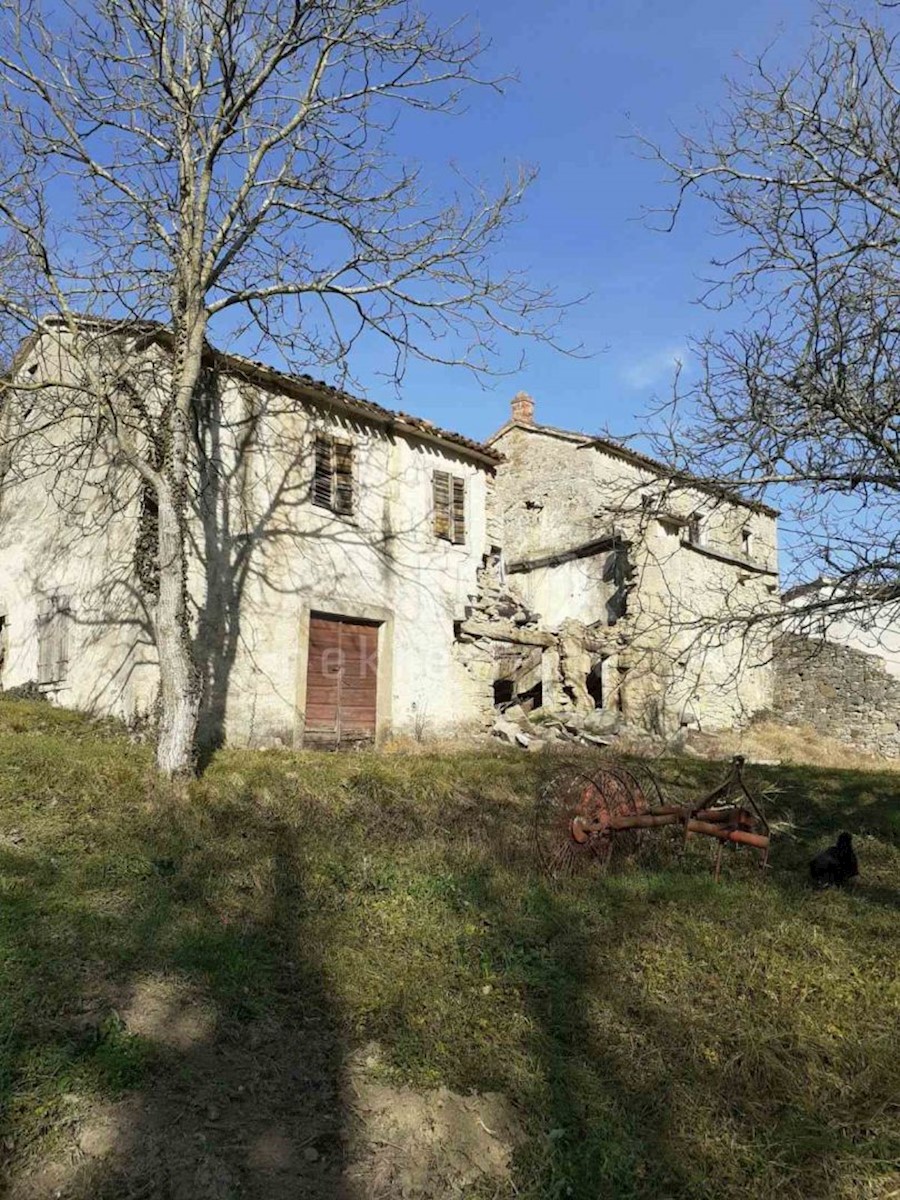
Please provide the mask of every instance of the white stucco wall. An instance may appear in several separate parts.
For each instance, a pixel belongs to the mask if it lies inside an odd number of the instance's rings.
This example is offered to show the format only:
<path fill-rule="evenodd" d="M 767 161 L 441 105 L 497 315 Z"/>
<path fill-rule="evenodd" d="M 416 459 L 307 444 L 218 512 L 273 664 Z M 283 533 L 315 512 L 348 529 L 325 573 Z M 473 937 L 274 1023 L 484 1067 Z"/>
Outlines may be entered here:
<path fill-rule="evenodd" d="M 510 575 L 511 581 L 532 612 L 540 615 L 542 622 L 552 628 L 557 628 L 567 619 L 575 619 L 590 624 L 608 619 L 607 604 L 614 589 L 608 578 L 610 567 L 608 550 L 584 557 L 571 559 Z"/>
<path fill-rule="evenodd" d="M 213 433 L 195 465 L 195 478 L 214 481 L 199 499 L 193 525 L 190 587 L 207 664 L 225 708 L 225 733 L 232 743 L 295 742 L 303 727 L 304 618 L 311 610 L 349 616 L 375 615 L 384 624 L 379 657 L 390 686 L 379 693 L 378 725 L 382 732 L 444 732 L 473 719 L 472 679 L 452 656 L 454 620 L 463 617 L 486 547 L 485 496 L 489 471 L 466 455 L 353 418 L 337 416 L 327 405 L 303 403 L 232 378 L 220 377 Z M 7 477 L 0 507 L 0 612 L 6 616 L 8 649 L 1 684 L 11 687 L 37 678 L 39 597 L 57 588 L 71 597 L 73 613 L 69 674 L 54 698 L 67 705 L 130 718 L 153 707 L 157 680 L 153 649 L 137 592 L 133 561 L 138 509 L 136 481 L 121 467 L 114 519 L 107 519 L 109 498 L 83 485 L 76 513 L 68 510 L 74 476 L 56 469 L 57 497 L 48 489 L 48 476 Z M 352 516 L 343 517 L 313 505 L 309 494 L 315 432 L 330 433 L 353 442 L 355 506 Z M 432 473 L 435 468 L 466 478 L 466 537 L 464 545 L 449 544 L 433 532 Z M 98 462 L 93 472 L 99 477 L 110 467 Z"/>
<path fill-rule="evenodd" d="M 852 606 L 854 611 L 842 610 L 840 593 L 836 597 L 834 586 L 824 585 L 819 588 L 788 600 L 789 607 L 800 608 L 809 604 L 823 604 L 828 606 L 819 611 L 812 609 L 799 615 L 788 627 L 791 631 L 807 637 L 824 640 L 879 657 L 883 662 L 888 673 L 900 679 L 900 606 L 891 603 L 856 609 L 856 601 Z"/>
<path fill-rule="evenodd" d="M 454 621 L 463 618 L 486 547 L 485 510 L 486 470 L 463 457 L 404 437 L 387 438 L 378 428 L 334 416 L 323 409 L 265 418 L 259 429 L 250 494 L 251 524 L 260 528 L 264 511 L 279 534 L 258 536 L 254 568 L 241 601 L 241 633 L 228 708 L 229 740 L 256 740 L 262 728 L 285 735 L 303 716 L 305 697 L 296 691 L 306 646 L 301 641 L 300 614 L 304 610 L 363 618 L 374 611 L 391 616 L 392 644 L 382 647 L 382 667 L 391 671 L 390 713 L 378 713 L 381 726 L 401 732 L 445 732 L 472 719 L 471 680 L 452 656 Z M 354 486 L 356 501 L 352 516 L 341 516 L 313 505 L 307 494 L 316 432 L 352 441 L 355 449 Z M 433 530 L 432 473 L 437 468 L 466 480 L 466 542 L 457 546 L 437 537 Z M 276 499 L 287 478 L 289 501 Z M 272 398 L 255 397 L 266 410 Z"/>
<path fill-rule="evenodd" d="M 128 501 L 124 487 L 121 495 L 126 502 L 104 522 L 87 521 L 82 515 L 70 516 L 48 477 L 39 477 L 19 486 L 5 487 L 0 510 L 0 608 L 6 616 L 7 650 L 2 682 L 6 689 L 38 679 L 38 617 L 41 600 L 58 592 L 70 597 L 71 617 L 68 623 L 69 668 L 66 680 L 48 690 L 50 697 L 63 705 L 128 719 L 151 708 L 156 689 L 154 656 L 146 613 L 135 599 L 132 556 L 136 506 Z M 81 493 L 89 505 L 91 493 L 89 489 Z"/>

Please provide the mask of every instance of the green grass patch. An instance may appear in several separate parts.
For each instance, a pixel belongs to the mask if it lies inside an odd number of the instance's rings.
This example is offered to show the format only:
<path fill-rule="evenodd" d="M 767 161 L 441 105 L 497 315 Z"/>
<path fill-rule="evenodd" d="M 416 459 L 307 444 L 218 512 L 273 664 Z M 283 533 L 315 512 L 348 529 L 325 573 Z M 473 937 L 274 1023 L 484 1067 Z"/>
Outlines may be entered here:
<path fill-rule="evenodd" d="M 221 752 L 205 775 L 179 795 L 154 781 L 149 752 L 98 724 L 43 705 L 0 702 L 0 1141 L 27 1157 L 53 1139 L 69 1096 L 105 1099 L 136 1089 L 151 1099 L 161 1080 L 190 1073 L 192 1060 L 131 1033 L 120 1009 L 137 980 L 153 974 L 190 986 L 212 1006 L 217 1030 L 280 1038 L 286 1048 L 325 1038 L 338 1063 L 361 1044 L 380 1042 L 384 1075 L 397 1084 L 506 1093 L 517 1106 L 529 1137 L 515 1158 L 514 1193 L 521 1197 L 826 1200 L 890 1196 L 900 1159 L 900 775 L 795 768 L 757 768 L 756 782 L 778 790 L 768 807 L 779 828 L 770 871 L 762 878 L 751 855 L 726 855 L 722 884 L 711 882 L 712 846 L 699 841 L 679 863 L 662 834 L 642 860 L 618 862 L 606 877 L 582 875 L 551 885 L 535 867 L 530 838 L 533 800 L 548 760 L 512 752 L 402 756 Z M 815 894 L 807 885 L 806 861 L 842 828 L 853 832 L 862 866 L 858 888 Z M 720 768 L 694 759 L 658 764 L 670 795 L 691 795 L 715 781 Z M 320 1102 L 341 1123 L 337 1087 Z"/>

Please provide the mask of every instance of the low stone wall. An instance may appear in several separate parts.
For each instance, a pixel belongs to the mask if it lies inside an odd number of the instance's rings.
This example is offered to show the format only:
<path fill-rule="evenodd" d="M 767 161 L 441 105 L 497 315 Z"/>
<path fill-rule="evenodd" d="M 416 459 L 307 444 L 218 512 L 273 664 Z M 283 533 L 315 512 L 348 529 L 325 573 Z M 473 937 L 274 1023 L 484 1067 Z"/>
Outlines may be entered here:
<path fill-rule="evenodd" d="M 883 661 L 877 656 L 825 641 L 786 634 L 777 641 L 775 649 L 775 717 L 788 724 L 811 726 L 822 734 L 884 757 L 900 757 L 900 680 L 887 673 Z"/>

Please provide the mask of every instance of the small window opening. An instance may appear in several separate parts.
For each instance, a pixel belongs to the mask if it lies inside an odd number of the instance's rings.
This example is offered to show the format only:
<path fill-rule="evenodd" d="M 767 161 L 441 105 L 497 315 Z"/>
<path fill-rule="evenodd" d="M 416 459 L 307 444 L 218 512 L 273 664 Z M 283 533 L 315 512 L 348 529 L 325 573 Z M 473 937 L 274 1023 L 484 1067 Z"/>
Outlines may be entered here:
<path fill-rule="evenodd" d="M 753 551 L 753 532 L 748 528 L 744 528 L 741 533 L 741 545 L 742 553 L 745 558 L 751 558 Z"/>
<path fill-rule="evenodd" d="M 313 504 L 345 515 L 353 513 L 354 492 L 353 485 L 353 445 L 326 435 L 317 435 L 315 440 L 314 457 L 314 470 L 311 494 Z"/>
<path fill-rule="evenodd" d="M 493 702 L 495 707 L 500 707 L 511 704 L 515 697 L 515 686 L 513 681 L 508 679 L 502 679 L 500 680 L 495 680 L 493 686 Z"/>
<path fill-rule="evenodd" d="M 436 469 L 433 473 L 433 483 L 434 533 L 438 537 L 456 544 L 464 544 L 466 539 L 465 520 L 465 479 Z"/>
<path fill-rule="evenodd" d="M 696 546 L 703 546 L 706 542 L 706 535 L 704 515 L 700 512 L 696 512 L 691 515 L 687 528 L 687 539 L 690 544 Z"/>

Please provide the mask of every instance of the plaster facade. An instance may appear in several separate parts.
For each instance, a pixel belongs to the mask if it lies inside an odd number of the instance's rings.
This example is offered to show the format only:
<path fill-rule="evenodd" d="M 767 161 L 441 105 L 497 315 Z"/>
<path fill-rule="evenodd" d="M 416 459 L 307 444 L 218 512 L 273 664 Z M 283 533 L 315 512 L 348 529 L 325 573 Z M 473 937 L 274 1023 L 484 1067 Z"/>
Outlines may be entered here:
<path fill-rule="evenodd" d="M 854 593 L 849 595 L 835 584 L 820 579 L 785 592 L 784 599 L 786 607 L 798 609 L 798 616 L 787 623 L 793 633 L 819 641 L 825 641 L 880 658 L 888 674 L 900 680 L 900 610 L 896 601 L 866 603 L 865 595 Z"/>
<path fill-rule="evenodd" d="M 200 736 L 242 744 L 303 744 L 304 686 L 310 612 L 373 620 L 379 624 L 377 732 L 439 733 L 463 727 L 474 718 L 476 685 L 455 656 L 454 622 L 463 619 L 487 548 L 486 494 L 495 458 L 463 438 L 457 444 L 424 426 L 420 433 L 376 413 L 377 420 L 306 385 L 288 395 L 269 378 L 226 367 L 213 373 L 206 434 L 196 447 L 197 488 L 191 530 L 190 589 L 196 616 L 195 635 L 206 674 Z M 90 469 L 61 463 L 48 446 L 28 461 L 45 460 L 45 470 L 17 471 L 13 462 L 3 483 L 0 516 L 0 608 L 7 645 L 1 686 L 8 689 L 38 679 L 41 604 L 61 593 L 69 599 L 65 677 L 44 686 L 60 704 L 132 720 L 152 715 L 159 681 L 148 608 L 135 568 L 141 486 L 122 469 L 98 460 Z M 317 435 L 333 436 L 353 446 L 353 510 L 346 515 L 314 505 L 310 491 Z M 435 534 L 432 479 L 437 469 L 465 482 L 465 538 L 458 545 Z M 19 365 L 26 372 L 41 360 L 46 350 L 39 343 Z M 62 445 L 71 432 L 59 427 L 50 435 Z"/>

